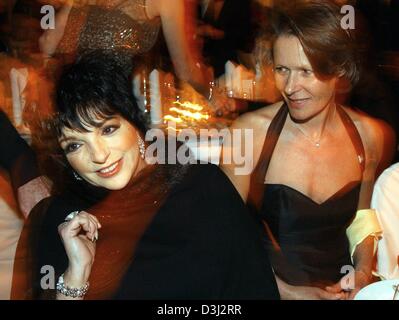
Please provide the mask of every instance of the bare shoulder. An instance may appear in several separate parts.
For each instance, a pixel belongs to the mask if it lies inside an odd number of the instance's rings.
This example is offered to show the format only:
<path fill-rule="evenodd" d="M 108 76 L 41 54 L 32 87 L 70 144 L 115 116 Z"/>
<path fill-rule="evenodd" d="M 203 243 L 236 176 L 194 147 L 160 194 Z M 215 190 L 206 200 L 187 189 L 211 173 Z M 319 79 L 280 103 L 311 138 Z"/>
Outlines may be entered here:
<path fill-rule="evenodd" d="M 385 121 L 372 117 L 361 111 L 345 107 L 344 108 L 355 124 L 358 130 L 367 153 L 373 158 L 380 162 L 390 161 L 394 153 L 396 142 L 396 137 L 393 129 Z"/>
<path fill-rule="evenodd" d="M 249 112 L 242 115 L 239 118 L 235 120 L 231 127 L 236 129 L 237 128 L 250 128 L 255 130 L 255 131 L 259 130 L 263 131 L 268 128 L 272 120 L 284 102 L 277 102 L 277 103 L 270 105 L 264 107 L 255 111 Z"/>
<path fill-rule="evenodd" d="M 281 106 L 282 102 L 267 106 L 252 112 L 249 112 L 241 116 L 230 126 L 230 130 L 234 133 L 239 132 L 241 139 L 235 139 L 236 134 L 227 135 L 224 140 L 223 145 L 223 150 L 221 154 L 220 166 L 240 194 L 243 200 L 246 201 L 250 186 L 250 174 L 257 163 L 259 159 L 269 125 Z M 245 154 L 243 164 L 236 161 L 231 161 L 236 154 Z M 249 138 L 245 135 L 248 130 L 252 133 Z"/>
<path fill-rule="evenodd" d="M 385 141 L 383 139 L 391 138 L 395 136 L 393 129 L 385 122 L 382 120 L 372 117 L 361 111 L 346 107 L 344 107 L 345 110 L 351 118 L 355 124 L 364 143 L 371 145 L 376 145 L 380 144 Z"/>

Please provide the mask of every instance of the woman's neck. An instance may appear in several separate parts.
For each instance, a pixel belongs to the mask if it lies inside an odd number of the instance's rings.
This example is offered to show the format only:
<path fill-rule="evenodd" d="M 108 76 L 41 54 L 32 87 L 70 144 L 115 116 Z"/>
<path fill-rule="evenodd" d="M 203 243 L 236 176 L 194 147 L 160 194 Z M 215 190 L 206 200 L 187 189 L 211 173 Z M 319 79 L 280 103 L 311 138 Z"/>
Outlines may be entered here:
<path fill-rule="evenodd" d="M 335 114 L 336 104 L 334 100 L 333 100 L 327 104 L 321 111 L 312 117 L 304 121 L 298 121 L 292 118 L 290 118 L 292 122 L 309 132 L 311 132 L 320 131 L 322 127 L 326 126 L 327 122 L 331 121 L 332 119 L 332 115 Z"/>
<path fill-rule="evenodd" d="M 307 121 L 301 122 L 296 121 L 290 118 L 294 127 L 302 133 L 306 138 L 314 143 L 318 148 L 324 135 L 327 128 L 330 129 L 334 124 L 335 116 L 337 107 L 335 102 L 333 101 L 330 103 L 316 115 Z"/>

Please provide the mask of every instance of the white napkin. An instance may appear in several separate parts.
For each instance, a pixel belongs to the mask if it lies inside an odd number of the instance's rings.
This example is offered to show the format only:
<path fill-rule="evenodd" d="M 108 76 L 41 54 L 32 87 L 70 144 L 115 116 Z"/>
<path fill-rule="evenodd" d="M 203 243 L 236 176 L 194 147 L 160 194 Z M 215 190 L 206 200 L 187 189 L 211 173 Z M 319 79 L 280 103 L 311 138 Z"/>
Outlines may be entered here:
<path fill-rule="evenodd" d="M 28 68 L 22 68 L 18 69 L 12 68 L 10 72 L 10 77 L 12 93 L 13 113 L 15 126 L 17 127 L 22 125 L 22 118 L 23 110 L 25 106 L 25 97 L 23 92 L 27 84 L 28 80 Z"/>
<path fill-rule="evenodd" d="M 376 209 L 378 219 L 383 230 L 382 238 L 378 243 L 376 272 L 384 279 L 399 279 L 399 267 L 398 263 L 399 249 L 399 204 L 398 200 L 399 192 L 399 163 L 396 163 L 387 169 L 381 174 L 376 183 L 374 188 L 371 205 L 372 208 Z"/>

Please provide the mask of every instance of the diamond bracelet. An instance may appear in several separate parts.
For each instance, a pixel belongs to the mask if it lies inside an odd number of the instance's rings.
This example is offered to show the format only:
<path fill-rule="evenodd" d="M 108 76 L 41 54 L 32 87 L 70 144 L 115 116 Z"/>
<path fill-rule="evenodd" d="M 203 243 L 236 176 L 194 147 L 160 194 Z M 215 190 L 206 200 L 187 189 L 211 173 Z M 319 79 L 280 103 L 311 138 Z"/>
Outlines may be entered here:
<path fill-rule="evenodd" d="M 81 298 L 85 296 L 88 291 L 89 287 L 89 282 L 86 283 L 83 287 L 79 288 L 71 288 L 65 285 L 64 280 L 64 274 L 62 274 L 59 278 L 56 287 L 57 291 L 63 295 L 68 297 L 77 298 Z"/>

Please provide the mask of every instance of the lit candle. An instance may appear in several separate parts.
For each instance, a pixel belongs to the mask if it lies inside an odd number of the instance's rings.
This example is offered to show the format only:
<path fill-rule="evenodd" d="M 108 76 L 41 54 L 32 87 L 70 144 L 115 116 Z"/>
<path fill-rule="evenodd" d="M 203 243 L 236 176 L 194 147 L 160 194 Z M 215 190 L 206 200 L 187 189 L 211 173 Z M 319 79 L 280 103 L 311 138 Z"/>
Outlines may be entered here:
<path fill-rule="evenodd" d="M 133 92 L 136 99 L 138 105 L 141 110 L 141 111 L 145 112 L 145 106 L 144 102 L 145 100 L 142 92 L 141 91 L 141 74 L 139 73 L 135 75 L 133 79 Z"/>
<path fill-rule="evenodd" d="M 225 65 L 225 83 L 228 96 L 233 96 L 233 79 L 234 75 L 235 67 L 234 63 L 230 61 L 227 61 Z"/>
<path fill-rule="evenodd" d="M 162 123 L 162 102 L 161 98 L 160 81 L 160 73 L 158 70 L 154 69 L 150 74 L 149 78 L 150 80 L 150 94 L 151 108 L 150 115 L 152 124 L 158 124 Z"/>

